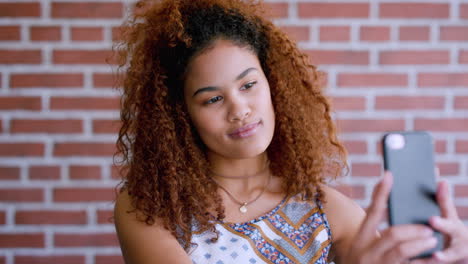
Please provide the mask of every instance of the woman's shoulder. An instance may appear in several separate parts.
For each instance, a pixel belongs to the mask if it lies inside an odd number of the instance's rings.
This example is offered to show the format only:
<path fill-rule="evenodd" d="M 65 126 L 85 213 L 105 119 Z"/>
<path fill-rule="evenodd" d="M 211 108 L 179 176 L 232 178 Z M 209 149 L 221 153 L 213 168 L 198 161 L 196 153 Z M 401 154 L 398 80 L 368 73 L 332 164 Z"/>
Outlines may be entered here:
<path fill-rule="evenodd" d="M 327 185 L 322 185 L 320 186 L 324 194 L 323 209 L 327 217 L 331 229 L 333 242 L 334 253 L 338 255 L 344 254 L 345 250 L 350 247 L 353 239 L 358 232 L 362 222 L 363 222 L 366 215 L 365 211 L 354 201 L 334 188 Z"/>
<path fill-rule="evenodd" d="M 190 260 L 185 252 L 171 232 L 164 228 L 161 221 L 157 218 L 154 225 L 149 225 L 144 222 L 139 214 L 132 205 L 131 197 L 127 191 L 123 191 L 118 194 L 114 208 L 114 213 L 115 225 L 122 252 L 126 263 L 190 263 Z"/>

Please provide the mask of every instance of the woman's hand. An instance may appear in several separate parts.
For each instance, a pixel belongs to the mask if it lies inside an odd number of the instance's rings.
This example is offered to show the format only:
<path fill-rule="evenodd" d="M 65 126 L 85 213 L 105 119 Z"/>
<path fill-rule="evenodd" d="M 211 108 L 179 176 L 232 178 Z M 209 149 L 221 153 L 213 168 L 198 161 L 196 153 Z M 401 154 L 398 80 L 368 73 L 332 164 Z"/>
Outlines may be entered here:
<path fill-rule="evenodd" d="M 451 198 L 449 194 L 447 182 L 439 182 L 437 190 L 437 199 L 441 212 L 441 217 L 435 216 L 430 219 L 430 225 L 436 230 L 445 235 L 446 239 L 446 247 L 443 251 L 435 252 L 431 259 L 414 261 L 412 264 L 438 263 L 451 263 L 468 264 L 468 229 L 459 218 L 452 198 Z"/>
<path fill-rule="evenodd" d="M 377 232 L 377 228 L 385 214 L 386 206 L 392 183 L 392 177 L 390 173 L 386 173 L 382 181 L 375 187 L 372 197 L 372 201 L 365 219 L 360 228 L 360 230 L 356 236 L 353 245 L 348 252 L 347 256 L 341 259 L 340 263 L 361 264 L 376 263 L 383 264 L 387 264 L 407 263 L 410 258 L 416 256 L 425 251 L 435 247 L 437 242 L 435 237 L 432 236 L 433 232 L 429 227 L 422 225 L 401 225 L 391 227 L 385 230 L 379 235 Z"/>

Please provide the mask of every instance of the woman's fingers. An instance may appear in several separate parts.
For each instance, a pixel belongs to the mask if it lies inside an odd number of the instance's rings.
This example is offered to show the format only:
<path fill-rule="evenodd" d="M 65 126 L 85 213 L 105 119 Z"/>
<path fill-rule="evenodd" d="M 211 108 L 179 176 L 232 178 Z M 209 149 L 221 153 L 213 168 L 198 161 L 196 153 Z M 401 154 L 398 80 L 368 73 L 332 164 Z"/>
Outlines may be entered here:
<path fill-rule="evenodd" d="M 442 216 L 446 218 L 458 218 L 456 208 L 450 195 L 449 194 L 448 186 L 447 182 L 443 181 L 442 181 L 438 183 L 437 194 L 437 200 L 440 207 Z"/>
<path fill-rule="evenodd" d="M 425 258 L 423 259 L 416 259 L 411 261 L 410 264 L 439 264 L 440 262 L 433 258 Z"/>
<path fill-rule="evenodd" d="M 466 249 L 466 244 L 462 245 L 463 244 L 459 244 L 457 245 L 449 248 L 443 251 L 435 252 L 434 255 L 435 259 L 436 259 L 441 262 L 446 263 L 451 263 L 464 259 L 468 258 L 468 252 Z"/>
<path fill-rule="evenodd" d="M 445 218 L 444 218 L 437 216 L 432 216 L 429 221 L 431 225 L 435 230 L 439 231 L 444 234 L 453 236 L 455 234 L 459 231 L 460 227 L 459 221 L 455 219 Z"/>
<path fill-rule="evenodd" d="M 392 184 L 392 177 L 390 173 L 386 172 L 382 180 L 378 183 L 373 192 L 372 197 L 372 201 L 365 219 L 361 227 L 359 239 L 361 241 L 369 241 L 375 237 L 377 228 L 384 215 L 389 194 Z"/>
<path fill-rule="evenodd" d="M 410 240 L 399 243 L 385 254 L 384 257 L 387 263 L 399 263 L 403 261 L 416 256 L 422 253 L 435 247 L 437 243 L 437 239 L 434 237 L 426 237 L 426 238 Z"/>
<path fill-rule="evenodd" d="M 434 232 L 429 227 L 422 225 L 400 225 L 389 228 L 382 232 L 380 241 L 372 246 L 372 251 L 379 255 L 382 255 L 386 252 L 391 250 L 396 247 L 405 242 L 411 241 L 428 239 L 432 237 Z"/>

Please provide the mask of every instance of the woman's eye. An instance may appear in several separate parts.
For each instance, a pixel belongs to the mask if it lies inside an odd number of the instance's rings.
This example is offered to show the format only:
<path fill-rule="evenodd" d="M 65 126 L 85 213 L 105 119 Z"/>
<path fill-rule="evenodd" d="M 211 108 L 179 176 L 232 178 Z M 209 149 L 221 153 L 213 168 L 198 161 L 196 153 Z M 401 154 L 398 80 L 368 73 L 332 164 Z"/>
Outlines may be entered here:
<path fill-rule="evenodd" d="M 241 90 L 249 89 L 254 86 L 257 82 L 255 81 L 251 82 L 250 82 L 246 84 L 243 86 L 242 86 Z"/>
<path fill-rule="evenodd" d="M 220 96 L 216 96 L 209 99 L 209 100 L 204 103 L 207 104 L 211 104 L 215 103 L 223 98 Z"/>

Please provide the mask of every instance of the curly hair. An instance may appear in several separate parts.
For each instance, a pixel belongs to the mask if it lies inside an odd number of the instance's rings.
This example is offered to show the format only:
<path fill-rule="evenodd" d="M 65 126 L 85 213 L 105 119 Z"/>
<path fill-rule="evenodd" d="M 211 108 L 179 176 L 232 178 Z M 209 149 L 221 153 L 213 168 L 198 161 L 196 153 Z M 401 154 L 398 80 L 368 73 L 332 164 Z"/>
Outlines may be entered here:
<path fill-rule="evenodd" d="M 217 192 L 217 185 L 210 179 L 205 147 L 191 121 L 184 100 L 183 89 L 186 67 L 194 57 L 207 49 L 218 39 L 228 40 L 239 46 L 249 48 L 257 55 L 270 86 L 272 100 L 276 118 L 274 136 L 267 150 L 271 172 L 283 179 L 283 189 L 287 195 L 300 194 L 305 199 L 323 194 L 319 186 L 327 176 L 339 176 L 346 167 L 346 151 L 338 140 L 330 112 L 330 104 L 322 92 L 322 75 L 313 65 L 309 65 L 308 59 L 288 37 L 269 21 L 263 18 L 265 12 L 261 4 L 256 1 L 224 0 L 163 0 L 150 2 L 137 2 L 138 9 L 123 26 L 125 32 L 117 49 L 120 69 L 126 71 L 122 74 L 121 125 L 117 142 L 117 156 L 121 156 L 122 191 L 127 190 L 135 211 L 142 213 L 139 220 L 153 226 L 157 218 L 181 243 L 185 250 L 190 249 L 192 233 L 210 230 L 218 234 L 208 209 L 213 210 L 220 221 L 225 217 L 221 198 Z"/>

